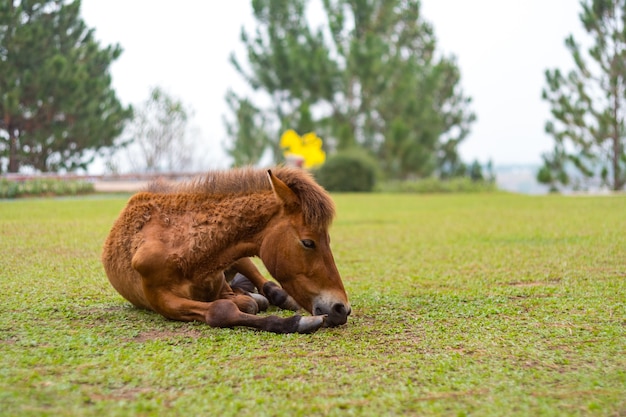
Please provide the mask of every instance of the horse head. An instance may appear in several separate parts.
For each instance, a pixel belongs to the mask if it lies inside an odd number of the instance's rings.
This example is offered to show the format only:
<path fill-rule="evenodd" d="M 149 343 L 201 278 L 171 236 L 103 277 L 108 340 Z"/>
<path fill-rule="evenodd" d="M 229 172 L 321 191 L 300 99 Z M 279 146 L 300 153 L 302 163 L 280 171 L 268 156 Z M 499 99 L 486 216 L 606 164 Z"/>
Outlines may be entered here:
<path fill-rule="evenodd" d="M 315 198 L 301 198 L 307 190 L 293 190 L 284 182 L 268 170 L 269 178 L 273 192 L 280 206 L 279 213 L 269 224 L 263 236 L 259 255 L 269 272 L 281 285 L 283 289 L 312 315 L 327 315 L 326 321 L 329 326 L 336 326 L 346 323 L 351 310 L 346 293 L 331 250 L 328 228 L 334 209 L 331 201 L 324 190 L 312 181 L 313 193 L 324 201 L 317 201 L 318 206 L 325 206 L 330 215 L 315 216 L 310 214 L 315 208 L 307 207 Z"/>

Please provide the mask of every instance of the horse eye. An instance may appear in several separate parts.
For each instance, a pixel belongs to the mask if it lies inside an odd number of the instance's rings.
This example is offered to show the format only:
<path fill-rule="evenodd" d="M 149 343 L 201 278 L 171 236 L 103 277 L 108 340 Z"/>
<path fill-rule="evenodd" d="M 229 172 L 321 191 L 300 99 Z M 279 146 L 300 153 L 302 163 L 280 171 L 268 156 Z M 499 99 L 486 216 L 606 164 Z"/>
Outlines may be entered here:
<path fill-rule="evenodd" d="M 303 239 L 305 240 L 301 240 L 301 243 L 305 248 L 310 249 L 314 249 L 315 247 L 316 246 L 314 241 L 309 239 Z"/>

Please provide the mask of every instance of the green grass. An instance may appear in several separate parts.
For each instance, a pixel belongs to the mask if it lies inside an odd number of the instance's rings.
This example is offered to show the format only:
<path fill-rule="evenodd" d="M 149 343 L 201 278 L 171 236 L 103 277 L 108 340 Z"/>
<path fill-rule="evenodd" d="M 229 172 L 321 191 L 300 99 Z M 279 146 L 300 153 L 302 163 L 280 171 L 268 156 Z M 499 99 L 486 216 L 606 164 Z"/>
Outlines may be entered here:
<path fill-rule="evenodd" d="M 339 215 L 332 229 L 332 243 L 336 261 L 351 299 L 353 313 L 347 325 L 307 335 L 277 335 L 245 329 L 214 329 L 200 323 L 178 323 L 131 307 L 109 285 L 99 262 L 100 246 L 124 202 L 125 198 L 41 199 L 0 202 L 0 416 L 161 416 L 196 415 L 279 416 L 354 415 L 549 416 L 576 415 L 626 416 L 626 197 L 523 196 L 503 194 L 450 195 L 335 195 Z"/>

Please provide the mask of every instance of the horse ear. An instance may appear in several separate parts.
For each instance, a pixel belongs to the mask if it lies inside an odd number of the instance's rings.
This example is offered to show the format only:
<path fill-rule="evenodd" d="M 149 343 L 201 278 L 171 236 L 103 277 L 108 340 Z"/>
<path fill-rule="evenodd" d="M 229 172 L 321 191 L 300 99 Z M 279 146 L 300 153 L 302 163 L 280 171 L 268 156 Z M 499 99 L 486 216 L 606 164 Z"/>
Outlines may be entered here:
<path fill-rule="evenodd" d="M 279 201 L 283 203 L 284 207 L 291 210 L 299 208 L 300 204 L 299 198 L 297 196 L 287 185 L 273 174 L 271 170 L 267 170 L 268 176 L 273 190 Z"/>

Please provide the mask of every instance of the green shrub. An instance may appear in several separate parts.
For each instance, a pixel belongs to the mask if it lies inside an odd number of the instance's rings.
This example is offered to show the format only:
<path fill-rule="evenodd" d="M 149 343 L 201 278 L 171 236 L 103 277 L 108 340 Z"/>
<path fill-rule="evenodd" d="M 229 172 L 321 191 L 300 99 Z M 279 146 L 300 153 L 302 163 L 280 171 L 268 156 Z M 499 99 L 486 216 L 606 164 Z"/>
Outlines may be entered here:
<path fill-rule="evenodd" d="M 376 184 L 377 170 L 377 166 L 374 160 L 363 151 L 356 149 L 347 151 L 343 151 L 329 157 L 325 163 L 319 169 L 314 172 L 317 181 L 327 190 L 333 192 L 371 192 Z"/>
<path fill-rule="evenodd" d="M 497 187 L 495 183 L 490 181 L 473 181 L 468 177 L 460 177 L 444 180 L 433 178 L 429 178 L 416 180 L 390 181 L 381 184 L 377 187 L 377 191 L 395 193 L 460 193 L 483 192 L 490 192 L 497 191 Z"/>
<path fill-rule="evenodd" d="M 11 180 L 4 178 L 0 178 L 0 198 L 15 198 L 25 196 L 52 196 L 75 195 L 91 193 L 95 191 L 93 183 L 87 181 L 83 181 L 42 178 L 19 181 Z"/>

